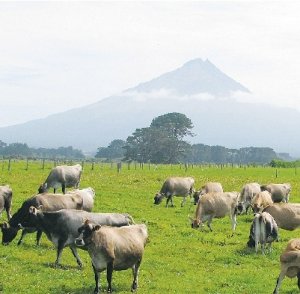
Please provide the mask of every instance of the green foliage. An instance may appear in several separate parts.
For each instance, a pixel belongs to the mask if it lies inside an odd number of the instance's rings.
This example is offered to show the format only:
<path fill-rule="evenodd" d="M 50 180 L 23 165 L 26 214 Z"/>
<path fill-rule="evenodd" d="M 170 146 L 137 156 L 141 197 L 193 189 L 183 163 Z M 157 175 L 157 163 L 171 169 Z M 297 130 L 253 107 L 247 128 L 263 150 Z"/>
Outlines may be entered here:
<path fill-rule="evenodd" d="M 270 162 L 270 166 L 273 167 L 291 168 L 300 167 L 300 160 L 292 161 L 285 161 L 278 159 L 274 159 Z"/>
<path fill-rule="evenodd" d="M 125 156 L 125 160 L 142 162 L 163 163 L 177 163 L 181 161 L 190 145 L 185 142 L 182 138 L 188 135 L 192 135 L 190 130 L 193 126 L 191 120 L 183 114 L 177 113 L 169 113 L 153 119 L 153 120 L 149 128 L 136 129 L 134 133 L 127 138 L 125 147 L 126 151 Z"/>
<path fill-rule="evenodd" d="M 225 191 L 240 190 L 244 183 L 256 181 L 262 184 L 290 182 L 292 186 L 290 201 L 300 203 L 300 187 L 299 176 L 294 168 L 278 169 L 276 179 L 276 170 L 270 167 L 220 166 L 194 165 L 185 170 L 182 165 L 146 165 L 124 164 L 120 173 L 117 172 L 116 164 L 96 164 L 92 170 L 92 163 L 85 163 L 81 184 L 82 188 L 92 186 L 96 192 L 94 211 L 105 212 L 126 212 L 132 215 L 137 223 L 146 223 L 149 231 L 149 242 L 146 246 L 145 253 L 140 272 L 138 293 L 200 293 L 251 294 L 272 293 L 279 273 L 279 257 L 289 239 L 299 237 L 299 229 L 291 232 L 280 230 L 280 241 L 273 244 L 273 251 L 264 256 L 246 247 L 250 226 L 253 216 L 249 215 L 238 216 L 237 230 L 232 237 L 229 218 L 214 219 L 212 224 L 213 232 L 209 232 L 206 226 L 201 230 L 190 229 L 188 215 L 193 216 L 196 207 L 188 202 L 184 207 L 180 207 L 181 198 L 174 197 L 175 208 L 164 208 L 165 202 L 158 206 L 153 206 L 153 197 L 168 176 L 194 176 L 197 189 L 208 181 L 217 181 L 222 183 Z M 94 277 L 89 256 L 86 251 L 78 250 L 84 265 L 82 270 L 78 269 L 75 259 L 68 248 L 64 249 L 62 256 L 62 265 L 59 269 L 53 267 L 56 256 L 56 250 L 43 234 L 40 247 L 35 246 L 35 234 L 30 234 L 25 237 L 23 245 L 17 246 L 18 237 L 8 246 L 0 246 L 0 271 L 1 275 L 0 292 L 24 294 L 30 293 L 71 294 L 92 293 L 94 288 Z M 0 161 L 0 184 L 10 184 L 13 190 L 13 213 L 17 210 L 24 200 L 35 194 L 39 185 L 46 177 L 54 163 L 46 160 L 44 171 L 40 161 L 30 161 L 26 170 L 26 162 L 13 160 L 8 172 L 8 161 Z M 132 279 L 131 270 L 113 273 L 113 290 L 117 293 L 129 293 Z M 297 280 L 285 278 L 282 284 L 280 293 L 298 293 Z M 101 275 L 102 290 L 106 288 L 106 275 L 104 271 Z M 1 221 L 6 220 L 6 215 L 2 214 Z"/>
<path fill-rule="evenodd" d="M 29 158 L 27 157 L 34 158 L 62 158 L 66 159 L 66 158 L 70 159 L 74 158 L 77 159 L 84 158 L 83 153 L 79 150 L 75 149 L 71 146 L 67 147 L 51 148 L 30 148 L 27 144 L 23 143 L 15 143 L 7 144 L 1 141 L 0 142 L 0 156 L 6 157 L 23 158 Z"/>
<path fill-rule="evenodd" d="M 122 140 L 118 139 L 116 139 L 111 142 L 108 147 L 100 147 L 99 146 L 98 151 L 95 156 L 97 158 L 105 158 L 110 160 L 119 158 L 123 158 L 124 156 L 125 151 L 124 147 L 126 144 L 126 142 Z"/>

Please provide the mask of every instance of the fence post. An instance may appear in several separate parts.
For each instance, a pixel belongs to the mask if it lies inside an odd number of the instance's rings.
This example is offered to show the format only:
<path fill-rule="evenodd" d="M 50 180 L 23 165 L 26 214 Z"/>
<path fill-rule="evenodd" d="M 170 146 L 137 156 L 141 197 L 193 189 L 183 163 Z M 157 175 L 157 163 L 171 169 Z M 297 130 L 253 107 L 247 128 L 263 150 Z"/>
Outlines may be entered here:
<path fill-rule="evenodd" d="M 25 170 L 28 170 L 29 162 L 28 158 L 27 158 Z"/>
<path fill-rule="evenodd" d="M 91 170 L 94 170 L 94 160 L 92 163 Z"/>
<path fill-rule="evenodd" d="M 8 171 L 11 171 L 11 159 L 9 157 L 8 166 Z"/>
<path fill-rule="evenodd" d="M 117 170 L 119 174 L 120 172 L 122 167 L 122 163 L 120 162 L 118 163 L 117 164 Z"/>

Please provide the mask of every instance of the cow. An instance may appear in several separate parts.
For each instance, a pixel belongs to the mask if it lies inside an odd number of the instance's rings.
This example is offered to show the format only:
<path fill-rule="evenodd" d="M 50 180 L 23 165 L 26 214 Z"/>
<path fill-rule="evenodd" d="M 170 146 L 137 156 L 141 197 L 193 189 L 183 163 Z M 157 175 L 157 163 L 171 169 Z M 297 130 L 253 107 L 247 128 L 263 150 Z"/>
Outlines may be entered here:
<path fill-rule="evenodd" d="M 64 208 L 91 211 L 94 203 L 94 190 L 91 188 L 85 188 L 87 189 L 77 190 L 67 194 L 55 194 L 47 193 L 39 194 L 30 198 L 23 202 L 22 206 L 19 209 L 12 217 L 9 222 L 5 222 L 0 225 L 2 232 L 2 244 L 7 245 L 15 238 L 20 228 L 19 224 L 23 222 L 28 218 L 29 212 L 29 207 L 33 206 L 37 208 L 42 205 L 45 211 L 56 211 Z M 31 233 L 37 231 L 37 236 L 36 241 L 39 246 L 42 233 L 42 231 L 38 230 L 34 227 L 27 227 L 22 230 L 22 234 L 20 239 L 18 242 L 19 246 L 22 242 L 24 237 L 27 233 Z"/>
<path fill-rule="evenodd" d="M 99 282 L 100 272 L 107 270 L 107 279 L 108 285 L 107 292 L 111 293 L 112 289 L 112 274 L 115 269 L 117 271 L 132 268 L 133 276 L 133 282 L 131 287 L 131 291 L 137 290 L 138 284 L 138 274 L 148 236 L 147 228 L 145 224 L 134 225 L 127 227 L 123 227 L 119 228 L 96 225 L 87 220 L 78 230 L 81 235 L 76 239 L 75 244 L 78 246 L 86 246 L 92 261 L 95 278 L 95 285 L 94 293 L 99 293 Z"/>
<path fill-rule="evenodd" d="M 244 213 L 248 214 L 248 211 L 251 206 L 251 202 L 254 196 L 260 192 L 261 192 L 260 184 L 254 182 L 252 183 L 248 183 L 243 186 L 240 194 L 239 205 L 241 211 L 242 209 L 242 213 Z"/>
<path fill-rule="evenodd" d="M 198 202 L 195 214 L 195 218 L 192 221 L 192 228 L 197 228 L 205 222 L 207 221 L 207 224 L 211 232 L 212 231 L 211 224 L 213 218 L 222 218 L 229 214 L 229 218 L 230 216 L 233 231 L 235 230 L 237 222 L 236 221 L 237 209 L 239 193 L 237 192 L 225 192 L 221 193 L 220 192 L 216 193 L 208 193 L 203 195 Z"/>
<path fill-rule="evenodd" d="M 269 205 L 273 204 L 273 201 L 271 195 L 268 191 L 263 191 L 258 193 L 252 198 L 251 202 L 251 206 L 254 212 L 254 213 L 261 212 L 263 209 Z"/>
<path fill-rule="evenodd" d="M 285 183 L 283 184 L 274 184 L 262 185 L 261 188 L 262 191 L 268 191 L 272 195 L 272 199 L 274 203 L 283 202 L 289 202 L 289 194 L 291 190 L 291 186 L 289 183 Z"/>
<path fill-rule="evenodd" d="M 261 245 L 261 249 L 263 254 L 265 253 L 265 247 L 267 243 L 269 246 L 269 251 L 271 251 L 271 245 L 274 240 L 278 241 L 278 227 L 276 222 L 272 216 L 268 213 L 267 212 L 264 212 L 260 213 L 256 213 L 251 226 L 250 231 L 249 239 L 248 244 L 247 242 L 248 247 L 255 247 L 256 254 L 258 251 L 258 246 L 259 242 Z"/>
<path fill-rule="evenodd" d="M 57 188 L 62 187 L 62 191 L 64 195 L 66 192 L 66 188 L 73 187 L 76 189 L 79 187 L 80 180 L 82 172 L 82 166 L 79 164 L 75 164 L 77 165 L 69 166 L 65 165 L 59 166 L 54 167 L 50 172 L 45 182 L 38 187 L 38 192 L 41 193 L 48 192 L 48 191 L 51 187 L 54 188 L 54 193 L 56 193 Z"/>
<path fill-rule="evenodd" d="M 166 179 L 159 193 L 156 194 L 154 198 L 154 204 L 160 204 L 164 197 L 166 197 L 167 198 L 166 203 L 166 207 L 168 207 L 169 200 L 174 207 L 173 202 L 173 196 L 182 196 L 183 198 L 181 205 L 182 206 L 184 205 L 187 196 L 191 196 L 193 194 L 194 190 L 194 185 L 195 181 L 194 178 L 190 177 L 171 177 L 167 179 Z"/>
<path fill-rule="evenodd" d="M 290 231 L 294 230 L 300 226 L 300 204 L 296 203 L 274 203 L 274 204 L 267 206 L 263 211 L 267 212 L 272 215 L 276 222 L 279 228 Z"/>
<path fill-rule="evenodd" d="M 286 276 L 290 278 L 293 278 L 297 276 L 298 280 L 298 287 L 300 291 L 300 239 L 291 239 L 288 243 L 286 248 L 283 252 L 280 257 L 281 270 L 277 280 L 275 288 L 273 294 L 275 294 L 279 293 L 279 289 L 283 280 Z"/>
<path fill-rule="evenodd" d="M 29 218 L 21 224 L 23 226 L 36 227 L 47 235 L 47 238 L 54 244 L 57 249 L 57 257 L 55 262 L 55 266 L 60 265 L 61 256 L 62 252 L 65 247 L 69 246 L 79 266 L 81 267 L 82 263 L 77 252 L 75 244 L 75 239 L 79 236 L 78 229 L 87 218 L 96 224 L 100 225 L 117 226 L 127 226 L 134 223 L 133 219 L 129 214 L 111 213 L 93 213 L 80 210 L 64 209 L 57 211 L 45 212 L 41 209 L 31 206 L 29 209 Z"/>
<path fill-rule="evenodd" d="M 12 190 L 9 185 L 3 185 L 5 186 L 0 186 L 0 217 L 3 210 L 5 210 L 7 215 L 7 219 L 10 220 L 11 218 L 11 214 L 12 196 Z"/>
<path fill-rule="evenodd" d="M 202 186 L 200 190 L 195 192 L 193 196 L 194 200 L 194 204 L 195 206 L 198 202 L 200 197 L 205 194 L 207 193 L 214 192 L 223 192 L 223 189 L 221 183 L 217 182 L 209 182 Z"/>

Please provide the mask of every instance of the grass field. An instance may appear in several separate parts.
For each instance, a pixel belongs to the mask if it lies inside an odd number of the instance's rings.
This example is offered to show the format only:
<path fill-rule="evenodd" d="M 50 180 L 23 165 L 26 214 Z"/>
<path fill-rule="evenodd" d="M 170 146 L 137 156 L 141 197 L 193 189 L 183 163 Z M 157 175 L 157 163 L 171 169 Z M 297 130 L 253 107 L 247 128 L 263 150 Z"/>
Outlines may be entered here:
<path fill-rule="evenodd" d="M 272 168 L 254 167 L 213 167 L 199 166 L 189 167 L 187 171 L 182 167 L 162 165 L 156 167 L 145 165 L 143 169 L 132 165 L 129 170 L 126 164 L 118 174 L 116 167 L 109 164 L 95 164 L 93 171 L 91 164 L 85 164 L 81 182 L 81 188 L 92 186 L 96 192 L 94 212 L 126 212 L 132 215 L 137 223 L 147 223 L 150 238 L 146 248 L 139 276 L 139 293 L 245 293 L 253 294 L 272 293 L 279 271 L 279 256 L 289 239 L 299 237 L 299 229 L 292 232 L 280 230 L 280 241 L 273 244 L 273 252 L 264 256 L 246 248 L 252 216 L 239 215 L 236 233 L 231 237 L 231 227 L 229 218 L 214 219 L 212 225 L 214 231 L 210 233 L 206 225 L 203 231 L 191 229 L 188 215 L 193 216 L 196 206 L 189 203 L 180 208 L 181 198 L 174 198 L 175 207 L 165 208 L 165 201 L 159 206 L 153 206 L 153 198 L 167 176 L 194 176 L 197 189 L 207 181 L 216 181 L 221 182 L 225 191 L 240 191 L 243 184 L 256 181 L 262 184 L 272 182 L 277 183 L 290 182 L 292 187 L 290 202 L 300 202 L 299 176 L 296 169 L 278 169 L 276 178 L 276 170 Z M 9 246 L 0 246 L 0 293 L 72 293 L 76 294 L 93 293 L 94 279 L 89 254 L 79 249 L 79 254 L 84 264 L 83 269 L 79 269 L 68 247 L 63 251 L 61 268 L 53 268 L 56 255 L 56 250 L 43 234 L 40 247 L 35 246 L 35 234 L 29 234 L 24 240 L 24 244 L 17 246 L 19 235 Z M 26 161 L 13 161 L 11 165 L 11 171 L 7 170 L 7 163 L 3 164 L 0 173 L 0 184 L 9 184 L 13 190 L 13 213 L 17 210 L 24 200 L 35 194 L 40 183 L 44 181 L 54 163 L 47 162 L 44 170 L 41 166 L 41 162 L 30 162 L 26 171 Z M 131 270 L 113 273 L 113 289 L 115 293 L 129 293 L 133 276 Z M 280 293 L 298 293 L 297 281 L 286 278 L 283 282 Z M 106 289 L 106 274 L 102 273 L 101 278 L 102 289 Z M 6 214 L 2 213 L 1 221 L 6 220 Z"/>

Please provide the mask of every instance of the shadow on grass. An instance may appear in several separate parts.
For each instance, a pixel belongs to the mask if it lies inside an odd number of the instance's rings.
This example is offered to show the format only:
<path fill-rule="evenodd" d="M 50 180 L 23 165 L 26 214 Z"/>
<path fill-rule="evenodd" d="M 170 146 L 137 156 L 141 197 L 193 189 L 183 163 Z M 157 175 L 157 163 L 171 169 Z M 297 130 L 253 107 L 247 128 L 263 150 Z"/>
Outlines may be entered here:
<path fill-rule="evenodd" d="M 52 287 L 49 292 L 51 294 L 71 294 L 69 293 L 76 294 L 89 294 L 94 293 L 95 284 L 92 284 L 88 286 L 84 286 L 80 288 L 75 289 L 64 285 L 62 286 Z M 127 285 L 123 284 L 125 285 L 118 285 L 118 287 L 112 287 L 112 291 L 113 293 L 124 292 L 130 292 L 130 288 L 131 284 Z M 99 288 L 99 293 L 107 293 L 107 285 L 103 283 L 102 284 L 100 290 Z"/>
<path fill-rule="evenodd" d="M 77 265 L 65 265 L 59 264 L 61 265 L 55 265 L 55 263 L 43 263 L 43 266 L 47 268 L 50 268 L 60 270 L 72 270 L 70 269 L 75 270 L 73 269 L 77 270 L 81 270 L 85 267 L 84 266 L 81 268 Z"/>

